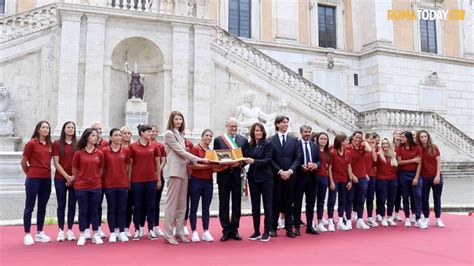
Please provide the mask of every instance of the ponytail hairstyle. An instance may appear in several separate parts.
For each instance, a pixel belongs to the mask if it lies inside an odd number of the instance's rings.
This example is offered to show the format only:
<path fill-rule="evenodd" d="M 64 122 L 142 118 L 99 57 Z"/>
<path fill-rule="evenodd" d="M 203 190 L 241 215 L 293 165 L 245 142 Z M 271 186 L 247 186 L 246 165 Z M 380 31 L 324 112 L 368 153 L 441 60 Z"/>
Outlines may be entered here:
<path fill-rule="evenodd" d="M 123 135 L 123 133 L 126 129 L 127 130 L 129 131 L 131 135 L 129 140 L 127 144 L 127 146 L 131 144 L 133 139 L 133 135 L 131 130 L 130 128 L 126 126 L 122 126 L 120 129 Z M 122 143 L 124 142 L 122 138 Z"/>
<path fill-rule="evenodd" d="M 140 124 L 137 126 L 138 134 L 141 137 L 142 132 L 149 130 L 152 130 L 152 127 L 150 125 L 144 124 Z"/>
<path fill-rule="evenodd" d="M 437 147 L 436 145 L 432 143 L 432 139 L 429 133 L 425 130 L 419 130 L 417 133 L 417 142 L 420 146 L 421 145 L 420 136 L 423 132 L 424 133 L 427 135 L 427 147 L 428 151 L 431 156 L 435 156 L 436 154 L 435 148 Z"/>
<path fill-rule="evenodd" d="M 381 146 L 385 140 L 387 142 L 389 146 L 388 150 L 388 154 L 390 158 L 390 164 L 392 167 L 396 167 L 398 166 L 398 162 L 396 156 L 395 150 L 390 141 L 388 138 L 383 138 L 382 142 L 381 140 Z M 379 158 L 384 162 L 386 162 L 385 155 L 383 150 L 382 147 L 379 153 Z"/>
<path fill-rule="evenodd" d="M 121 130 L 117 128 L 113 128 L 110 130 L 109 137 L 110 135 L 109 141 L 109 145 L 113 144 L 112 143 L 112 138 L 113 134 L 117 131 L 121 132 Z"/>
<path fill-rule="evenodd" d="M 72 121 L 68 121 L 64 123 L 61 130 L 59 142 L 60 144 L 60 155 L 63 156 L 64 154 L 66 135 L 65 131 L 66 127 L 68 124 L 72 124 L 74 127 L 74 133 L 71 139 L 72 148 L 73 152 L 77 149 L 77 143 L 76 130 L 76 126 L 74 122 Z"/>
<path fill-rule="evenodd" d="M 334 140 L 334 149 L 338 151 L 342 151 L 342 143 L 347 139 L 347 135 L 346 134 L 341 132 L 342 133 L 337 133 Z"/>

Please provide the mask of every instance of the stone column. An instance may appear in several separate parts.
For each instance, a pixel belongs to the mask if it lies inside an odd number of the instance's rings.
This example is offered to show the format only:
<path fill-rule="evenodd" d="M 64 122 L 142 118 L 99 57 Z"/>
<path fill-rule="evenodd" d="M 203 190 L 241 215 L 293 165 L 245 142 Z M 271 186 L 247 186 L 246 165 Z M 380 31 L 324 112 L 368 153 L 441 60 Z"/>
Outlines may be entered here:
<path fill-rule="evenodd" d="M 171 109 L 172 111 L 176 110 L 182 112 L 187 120 L 189 118 L 188 114 L 189 102 L 188 96 L 189 74 L 189 42 L 190 26 L 186 24 L 172 23 L 172 29 L 173 33 L 172 40 L 172 45 L 173 49 L 172 54 L 172 66 L 171 89 Z"/>
<path fill-rule="evenodd" d="M 61 39 L 59 65 L 58 98 L 57 124 L 54 132 L 59 134 L 63 123 L 69 120 L 76 122 L 77 120 L 77 101 L 78 79 L 79 56 L 80 44 L 80 35 L 81 13 L 61 11 Z"/>
<path fill-rule="evenodd" d="M 465 16 L 463 21 L 461 21 L 462 29 L 461 39 L 463 50 L 463 57 L 469 59 L 474 60 L 474 7 L 472 1 L 468 0 L 462 0 L 460 9 L 463 9 L 465 12 Z"/>
<path fill-rule="evenodd" d="M 211 104 L 211 92 L 213 75 L 212 70 L 212 56 L 209 48 L 211 44 L 211 28 L 206 26 L 194 25 L 194 78 L 193 91 L 194 89 L 193 98 L 194 105 L 193 114 L 193 122 L 194 127 L 192 131 L 193 136 L 200 136 L 202 130 L 209 127 L 211 116 L 210 108 Z"/>
<path fill-rule="evenodd" d="M 104 60 L 105 28 L 106 16 L 93 14 L 87 14 L 87 29 L 85 73 L 84 96 L 84 104 L 83 127 L 87 128 L 95 121 L 103 122 L 103 98 L 104 76 Z M 104 129 L 108 126 L 104 124 Z"/>
<path fill-rule="evenodd" d="M 369 49 L 381 46 L 393 46 L 394 42 L 393 29 L 393 22 L 387 19 L 387 11 L 392 8 L 392 0 L 381 1 L 375 0 L 362 0 L 358 1 L 354 1 L 353 4 L 359 6 L 354 9 L 360 17 L 360 25 L 358 25 L 360 31 L 363 35 L 361 41 L 362 49 Z"/>

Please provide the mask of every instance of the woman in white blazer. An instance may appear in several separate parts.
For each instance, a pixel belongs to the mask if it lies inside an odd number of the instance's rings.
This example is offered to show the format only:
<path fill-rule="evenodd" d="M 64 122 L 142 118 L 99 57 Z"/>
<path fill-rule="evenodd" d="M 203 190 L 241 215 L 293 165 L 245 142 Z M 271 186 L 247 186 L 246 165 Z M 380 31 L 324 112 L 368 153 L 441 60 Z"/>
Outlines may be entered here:
<path fill-rule="evenodd" d="M 191 242 L 184 235 L 184 220 L 186 208 L 186 198 L 188 186 L 188 181 L 187 164 L 200 162 L 205 164 L 210 162 L 207 159 L 198 157 L 186 151 L 183 133 L 185 129 L 185 123 L 183 114 L 178 111 L 173 111 L 169 117 L 167 128 L 164 137 L 164 143 L 166 154 L 166 164 L 163 170 L 164 175 L 168 180 L 168 188 L 165 212 L 165 217 L 164 221 L 165 227 L 165 240 L 170 244 L 178 244 L 178 241 L 185 243 Z M 176 240 L 173 235 L 173 225 L 176 224 Z"/>

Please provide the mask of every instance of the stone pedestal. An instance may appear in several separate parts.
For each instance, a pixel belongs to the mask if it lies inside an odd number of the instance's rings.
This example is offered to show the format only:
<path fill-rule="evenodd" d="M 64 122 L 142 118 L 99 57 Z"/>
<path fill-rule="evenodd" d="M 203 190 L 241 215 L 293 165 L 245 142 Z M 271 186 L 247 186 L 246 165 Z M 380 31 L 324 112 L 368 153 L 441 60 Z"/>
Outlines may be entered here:
<path fill-rule="evenodd" d="M 149 113 L 147 110 L 147 103 L 142 100 L 138 98 L 133 98 L 128 100 L 127 99 L 125 110 L 125 125 L 131 129 L 133 133 L 134 132 L 139 124 L 148 124 Z"/>
<path fill-rule="evenodd" d="M 21 140 L 22 139 L 18 137 L 4 136 L 0 136 L 0 151 L 12 152 L 16 150 L 17 147 Z"/>

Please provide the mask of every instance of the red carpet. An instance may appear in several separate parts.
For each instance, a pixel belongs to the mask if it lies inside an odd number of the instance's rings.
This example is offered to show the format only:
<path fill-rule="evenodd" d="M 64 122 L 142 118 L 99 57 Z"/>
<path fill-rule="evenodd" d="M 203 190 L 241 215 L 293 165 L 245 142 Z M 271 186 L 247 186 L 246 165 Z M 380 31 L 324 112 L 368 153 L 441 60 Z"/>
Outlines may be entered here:
<path fill-rule="evenodd" d="M 23 246 L 23 226 L 0 226 L 0 265 L 86 265 L 123 264 L 136 265 L 141 264 L 166 265 L 177 264 L 200 265 L 212 264 L 216 265 L 243 264 L 280 264 L 291 265 L 354 264 L 403 265 L 426 264 L 464 265 L 473 265 L 474 217 L 457 215 L 443 214 L 443 220 L 446 225 L 444 229 L 431 227 L 426 230 L 414 228 L 405 228 L 400 222 L 398 227 L 381 228 L 381 227 L 365 231 L 355 229 L 347 232 L 324 233 L 318 236 L 304 234 L 296 239 L 289 239 L 283 236 L 283 232 L 279 230 L 279 236 L 266 243 L 248 240 L 248 236 L 252 233 L 251 217 L 242 217 L 240 233 L 245 239 L 239 242 L 232 240 L 225 242 L 181 244 L 177 246 L 166 245 L 161 237 L 157 242 L 146 239 L 124 243 L 107 244 L 97 246 L 88 241 L 84 247 L 78 247 L 75 242 L 63 242 L 37 243 L 30 247 Z M 217 241 L 220 236 L 220 228 L 217 218 L 211 220 L 211 232 Z M 56 226 L 48 226 L 44 229 L 48 235 L 55 239 L 57 234 Z M 31 232 L 36 232 L 34 225 Z"/>

